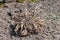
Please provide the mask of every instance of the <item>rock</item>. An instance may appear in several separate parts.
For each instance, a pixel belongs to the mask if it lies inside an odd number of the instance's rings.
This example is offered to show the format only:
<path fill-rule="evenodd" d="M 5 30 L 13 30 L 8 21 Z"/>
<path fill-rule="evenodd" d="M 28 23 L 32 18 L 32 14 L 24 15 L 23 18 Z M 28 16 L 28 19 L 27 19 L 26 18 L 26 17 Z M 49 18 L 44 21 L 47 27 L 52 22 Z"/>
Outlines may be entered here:
<path fill-rule="evenodd" d="M 0 2 L 3 2 L 3 0 L 0 0 Z"/>

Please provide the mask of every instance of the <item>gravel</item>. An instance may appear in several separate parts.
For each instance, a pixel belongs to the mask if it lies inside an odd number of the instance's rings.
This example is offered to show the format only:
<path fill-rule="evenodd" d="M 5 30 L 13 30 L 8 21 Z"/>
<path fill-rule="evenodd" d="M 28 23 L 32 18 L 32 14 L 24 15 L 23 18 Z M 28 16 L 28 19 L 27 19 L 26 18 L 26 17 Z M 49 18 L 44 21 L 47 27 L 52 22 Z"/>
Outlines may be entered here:
<path fill-rule="evenodd" d="M 37 3 L 16 3 L 14 2 L 14 3 L 5 3 L 5 6 L 4 7 L 0 7 L 0 40 L 60 40 L 60 0 L 44 0 L 42 1 L 42 0 L 40 0 L 40 2 Z M 45 24 L 43 25 L 43 27 L 42 27 L 41 31 L 39 32 L 39 34 L 36 34 L 37 35 L 33 34 L 33 35 L 30 35 L 25 37 L 19 37 L 15 35 L 14 30 L 11 29 L 14 28 L 12 27 L 14 25 L 14 21 L 12 20 L 12 18 L 17 13 L 23 12 L 24 13 L 25 12 L 25 8 L 27 8 L 30 12 L 33 12 L 36 9 L 36 11 L 34 12 L 39 13 L 39 15 L 37 15 L 41 17 L 41 19 L 44 19 Z M 10 25 L 12 26 L 10 27 Z M 11 30 L 13 31 L 11 32 Z M 10 24 L 13 24 L 13 25 Z M 6 6 L 8 6 L 6 7 Z M 12 27 L 12 28 L 11 27 Z"/>

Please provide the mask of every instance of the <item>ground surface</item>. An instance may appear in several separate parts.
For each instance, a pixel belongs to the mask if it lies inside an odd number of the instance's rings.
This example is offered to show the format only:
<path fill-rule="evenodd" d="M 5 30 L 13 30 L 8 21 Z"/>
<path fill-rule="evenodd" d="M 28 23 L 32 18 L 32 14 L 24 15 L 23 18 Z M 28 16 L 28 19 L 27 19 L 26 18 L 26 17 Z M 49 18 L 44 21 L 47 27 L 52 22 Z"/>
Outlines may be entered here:
<path fill-rule="evenodd" d="M 42 1 L 42 0 L 40 0 L 40 2 L 39 3 L 35 4 L 36 3 L 28 4 L 27 2 L 26 5 L 21 3 L 5 3 L 5 7 L 0 7 L 0 40 L 60 40 L 60 0 L 44 0 Z M 28 8 L 28 10 L 30 10 L 32 12 L 34 10 L 34 8 L 36 8 L 37 7 L 37 10 L 36 11 L 39 11 L 38 13 L 39 13 L 39 16 L 41 16 L 42 19 L 44 19 L 45 22 L 44 26 L 38 35 L 30 35 L 26 37 L 16 37 L 16 36 L 15 37 L 13 32 L 12 34 L 10 32 L 11 29 L 10 29 L 10 24 L 12 23 L 13 25 L 14 23 L 13 20 L 11 20 L 11 16 L 14 15 L 15 13 L 19 13 L 22 10 L 24 12 L 24 7 Z M 22 5 L 24 5 L 23 7 Z M 11 13 L 10 15 L 9 13 Z M 20 9 L 22 9 L 20 10 Z M 11 35 L 13 35 L 11 36 Z M 40 10 L 40 11 L 39 10 Z"/>

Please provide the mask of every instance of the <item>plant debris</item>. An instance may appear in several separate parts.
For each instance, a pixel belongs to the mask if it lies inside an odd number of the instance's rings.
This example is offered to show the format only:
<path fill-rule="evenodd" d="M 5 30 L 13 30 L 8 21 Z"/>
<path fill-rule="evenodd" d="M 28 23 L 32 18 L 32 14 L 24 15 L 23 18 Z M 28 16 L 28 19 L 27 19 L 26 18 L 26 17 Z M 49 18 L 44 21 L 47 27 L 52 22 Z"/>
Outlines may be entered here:
<path fill-rule="evenodd" d="M 38 34 L 41 29 L 44 22 L 45 21 L 41 20 L 41 18 L 36 16 L 38 15 L 34 13 L 29 13 L 29 11 L 25 12 L 27 13 L 19 13 L 15 14 L 15 17 L 14 15 L 13 19 L 15 22 L 15 24 L 17 24 L 15 28 L 15 31 L 17 35 L 22 36 L 26 36 L 30 34 Z"/>

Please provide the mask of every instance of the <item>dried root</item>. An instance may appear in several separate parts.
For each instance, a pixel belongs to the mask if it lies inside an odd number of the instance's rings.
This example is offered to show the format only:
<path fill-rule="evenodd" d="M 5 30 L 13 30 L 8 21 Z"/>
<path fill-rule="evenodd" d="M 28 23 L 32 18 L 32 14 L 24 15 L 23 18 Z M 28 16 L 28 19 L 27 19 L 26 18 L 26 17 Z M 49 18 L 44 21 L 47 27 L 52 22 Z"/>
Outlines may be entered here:
<path fill-rule="evenodd" d="M 30 34 L 35 34 L 39 33 L 39 32 L 41 29 L 44 22 L 44 21 L 39 18 L 41 17 L 37 17 L 34 13 L 20 13 L 16 14 L 13 18 L 16 24 L 17 24 L 15 30 L 16 34 L 20 36 L 26 36 Z"/>

